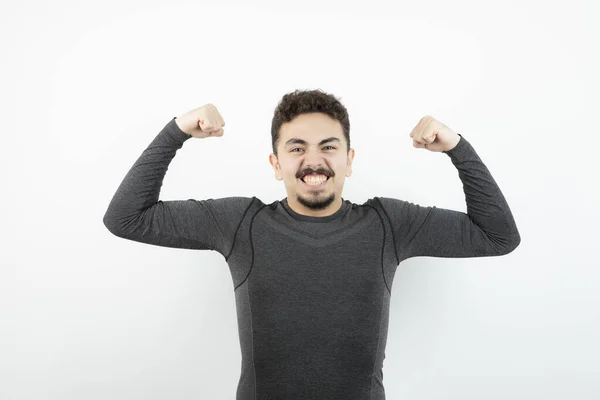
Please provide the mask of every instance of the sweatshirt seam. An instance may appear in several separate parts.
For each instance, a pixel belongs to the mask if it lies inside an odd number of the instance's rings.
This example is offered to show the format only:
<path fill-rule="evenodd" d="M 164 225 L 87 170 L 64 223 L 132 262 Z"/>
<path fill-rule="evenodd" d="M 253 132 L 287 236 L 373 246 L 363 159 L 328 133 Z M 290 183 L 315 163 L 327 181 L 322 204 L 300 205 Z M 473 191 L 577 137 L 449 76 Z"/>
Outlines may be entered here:
<path fill-rule="evenodd" d="M 415 233 L 407 240 L 407 246 L 415 239 L 422 229 L 423 227 L 429 219 L 434 210 L 438 207 L 435 206 L 431 206 L 431 207 L 420 226 L 416 229 Z"/>
<path fill-rule="evenodd" d="M 379 204 L 387 219 L 390 226 L 390 227 L 394 249 L 394 253 L 396 258 L 397 265 L 400 263 L 398 254 L 397 249 L 395 236 L 394 229 L 391 219 L 379 197 L 375 197 L 376 200 Z"/>
<path fill-rule="evenodd" d="M 387 291 L 391 294 L 391 291 L 387 283 L 385 272 L 384 263 L 385 248 L 386 238 L 386 229 L 381 216 L 378 210 L 374 207 L 370 205 L 365 205 L 368 207 L 372 208 L 377 214 L 379 218 L 383 233 L 383 236 L 381 248 L 381 271 L 385 287 L 386 287 Z"/>
<path fill-rule="evenodd" d="M 248 229 L 249 235 L 249 240 L 251 252 L 250 268 L 249 266 L 248 272 L 245 277 L 238 285 L 234 287 L 234 292 L 242 285 L 246 282 L 250 275 L 253 267 L 254 261 L 254 255 L 255 255 L 252 237 L 252 231 L 254 220 L 260 212 L 261 211 L 266 207 L 269 205 L 263 204 L 259 210 L 253 215 Z"/>
<path fill-rule="evenodd" d="M 236 228 L 233 238 L 232 244 L 230 249 L 225 259 L 227 262 L 230 257 L 232 253 L 235 246 L 235 243 L 237 239 L 237 235 L 242 223 L 245 219 L 246 215 L 250 208 L 254 203 L 255 198 L 257 197 L 253 196 L 251 201 L 249 205 L 246 208 Z"/>

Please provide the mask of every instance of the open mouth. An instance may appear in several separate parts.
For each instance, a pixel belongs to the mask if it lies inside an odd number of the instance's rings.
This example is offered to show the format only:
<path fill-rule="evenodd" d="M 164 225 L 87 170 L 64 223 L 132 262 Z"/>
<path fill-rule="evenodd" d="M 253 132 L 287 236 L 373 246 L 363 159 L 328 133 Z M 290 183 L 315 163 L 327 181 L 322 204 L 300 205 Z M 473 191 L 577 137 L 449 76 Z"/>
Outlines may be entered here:
<path fill-rule="evenodd" d="M 301 178 L 301 180 L 304 184 L 307 187 L 313 189 L 318 189 L 326 185 L 326 184 L 330 177 L 326 177 L 326 179 L 319 183 L 315 184 L 312 184 L 308 182 L 312 182 L 310 179 L 307 183 L 307 181 L 305 181 L 305 177 Z"/>

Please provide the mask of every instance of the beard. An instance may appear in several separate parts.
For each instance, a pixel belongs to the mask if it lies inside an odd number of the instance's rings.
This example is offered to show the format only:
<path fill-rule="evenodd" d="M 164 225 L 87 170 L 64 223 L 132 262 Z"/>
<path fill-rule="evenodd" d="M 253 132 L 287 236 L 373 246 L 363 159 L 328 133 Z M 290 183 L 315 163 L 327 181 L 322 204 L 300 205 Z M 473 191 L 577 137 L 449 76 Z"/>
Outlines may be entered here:
<path fill-rule="evenodd" d="M 325 209 L 333 203 L 335 199 L 335 193 L 332 193 L 329 195 L 320 194 L 305 196 L 301 194 L 296 194 L 296 198 L 298 202 L 307 208 L 313 210 L 320 210 Z"/>

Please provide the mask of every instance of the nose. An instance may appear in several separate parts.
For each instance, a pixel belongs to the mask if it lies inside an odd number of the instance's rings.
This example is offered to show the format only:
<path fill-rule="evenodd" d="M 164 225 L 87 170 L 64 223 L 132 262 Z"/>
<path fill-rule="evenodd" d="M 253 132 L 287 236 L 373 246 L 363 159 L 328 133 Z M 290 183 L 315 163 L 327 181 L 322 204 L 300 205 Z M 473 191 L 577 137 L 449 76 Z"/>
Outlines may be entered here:
<path fill-rule="evenodd" d="M 310 152 L 310 151 L 306 153 L 305 158 L 305 165 L 307 168 L 311 168 L 316 169 L 320 167 L 324 167 L 325 165 L 323 158 L 323 156 L 317 152 Z"/>
<path fill-rule="evenodd" d="M 325 168 L 327 167 L 322 163 L 308 163 L 300 170 L 307 171 L 305 170 L 318 171 L 329 171 L 329 168 Z"/>

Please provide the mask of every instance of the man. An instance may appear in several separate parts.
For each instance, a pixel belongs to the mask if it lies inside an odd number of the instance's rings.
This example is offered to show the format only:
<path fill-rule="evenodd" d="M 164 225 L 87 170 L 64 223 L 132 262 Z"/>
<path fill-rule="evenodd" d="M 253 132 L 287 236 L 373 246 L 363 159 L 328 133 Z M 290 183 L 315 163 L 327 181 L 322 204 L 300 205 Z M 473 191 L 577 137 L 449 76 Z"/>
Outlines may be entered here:
<path fill-rule="evenodd" d="M 477 257 L 507 255 L 520 244 L 520 236 L 506 200 L 486 167 L 466 139 L 429 115 L 421 119 L 410 134 L 414 147 L 445 153 L 457 169 L 466 197 L 467 213 L 416 204 L 394 198 L 374 197 L 362 204 L 355 204 L 341 197 L 345 177 L 350 176 L 354 150 L 350 148 L 349 121 L 346 108 L 333 96 L 318 90 L 285 94 L 275 111 L 272 123 L 272 153 L 269 158 L 277 180 L 283 180 L 287 193 L 286 199 L 267 204 L 255 197 L 229 197 L 216 199 L 168 201 L 158 200 L 161 185 L 169 164 L 184 142 L 191 138 L 222 137 L 225 122 L 214 105 L 208 104 L 170 120 L 130 169 L 114 196 L 104 217 L 104 224 L 116 236 L 145 243 L 167 247 L 219 251 L 228 263 L 233 281 L 242 354 L 242 368 L 236 399 L 385 399 L 382 370 L 387 338 L 389 306 L 393 277 L 400 262 L 412 257 Z"/>

